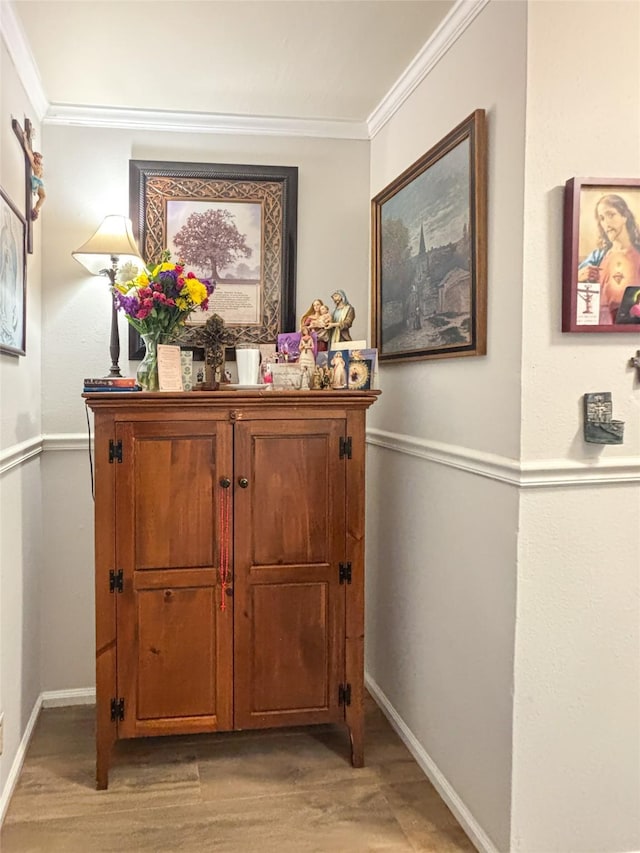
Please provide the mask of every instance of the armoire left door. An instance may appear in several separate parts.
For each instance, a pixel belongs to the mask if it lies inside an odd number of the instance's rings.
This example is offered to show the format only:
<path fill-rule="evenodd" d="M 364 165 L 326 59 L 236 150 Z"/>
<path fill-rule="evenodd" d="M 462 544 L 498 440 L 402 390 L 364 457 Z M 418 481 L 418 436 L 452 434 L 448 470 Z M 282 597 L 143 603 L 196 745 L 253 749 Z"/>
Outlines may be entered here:
<path fill-rule="evenodd" d="M 116 466 L 116 566 L 122 570 L 122 592 L 117 595 L 117 699 L 124 702 L 124 713 L 118 723 L 118 737 L 225 730 L 233 728 L 233 600 L 222 592 L 220 580 L 221 559 L 231 567 L 233 559 L 230 531 L 232 526 L 233 428 L 223 414 L 212 413 L 211 420 L 133 420 L 116 424 L 116 438 L 122 440 L 122 462 Z"/>

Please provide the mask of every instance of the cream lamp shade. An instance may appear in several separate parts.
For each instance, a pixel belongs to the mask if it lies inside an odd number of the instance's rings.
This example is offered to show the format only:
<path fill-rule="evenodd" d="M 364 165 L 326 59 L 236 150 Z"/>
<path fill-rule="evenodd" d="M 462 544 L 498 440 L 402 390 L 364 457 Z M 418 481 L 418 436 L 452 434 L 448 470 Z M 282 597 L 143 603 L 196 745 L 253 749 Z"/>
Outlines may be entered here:
<path fill-rule="evenodd" d="M 107 274 L 107 270 L 115 261 L 120 268 L 127 263 L 133 263 L 140 269 L 144 264 L 133 237 L 131 220 L 121 215 L 107 215 L 97 230 L 85 243 L 72 253 L 73 257 L 93 275 Z"/>
<path fill-rule="evenodd" d="M 87 271 L 94 275 L 104 275 L 108 278 L 112 288 L 112 300 L 110 345 L 111 365 L 108 377 L 121 377 L 119 365 L 120 343 L 118 326 L 116 298 L 113 290 L 118 270 L 128 263 L 135 265 L 137 273 L 145 266 L 140 255 L 133 236 L 131 221 L 126 217 L 119 215 L 107 215 L 93 236 L 71 254 Z"/>

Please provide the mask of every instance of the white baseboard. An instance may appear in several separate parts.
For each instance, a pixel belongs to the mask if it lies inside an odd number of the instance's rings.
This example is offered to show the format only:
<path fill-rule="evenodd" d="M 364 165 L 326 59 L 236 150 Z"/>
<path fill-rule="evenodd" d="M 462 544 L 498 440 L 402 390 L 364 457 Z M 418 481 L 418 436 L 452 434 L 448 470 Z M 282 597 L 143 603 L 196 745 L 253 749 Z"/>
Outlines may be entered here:
<path fill-rule="evenodd" d="M 9 804 L 19 778 L 27 751 L 40 711 L 44 707 L 58 707 L 89 704 L 95 703 L 96 693 L 95 688 L 82 688 L 57 691 L 45 691 L 38 696 L 26 726 L 4 787 L 0 795 L 0 828 L 4 821 Z"/>
<path fill-rule="evenodd" d="M 95 688 L 80 688 L 55 691 L 46 691 L 41 694 L 41 698 L 43 707 L 60 707 L 76 705 L 80 705 L 95 704 L 96 698 L 96 692 Z"/>
<path fill-rule="evenodd" d="M 390 702 L 382 690 L 370 675 L 366 673 L 365 678 L 366 687 L 407 747 L 425 774 L 430 780 L 467 834 L 472 842 L 481 853 L 498 853 L 497 849 L 456 792 Z"/>
<path fill-rule="evenodd" d="M 26 754 L 28 746 L 34 730 L 42 705 L 42 694 L 40 694 L 36 701 L 26 726 L 25 731 L 21 740 L 4 787 L 0 796 L 0 827 L 2 826 L 9 804 L 12 795 L 16 787 Z"/>

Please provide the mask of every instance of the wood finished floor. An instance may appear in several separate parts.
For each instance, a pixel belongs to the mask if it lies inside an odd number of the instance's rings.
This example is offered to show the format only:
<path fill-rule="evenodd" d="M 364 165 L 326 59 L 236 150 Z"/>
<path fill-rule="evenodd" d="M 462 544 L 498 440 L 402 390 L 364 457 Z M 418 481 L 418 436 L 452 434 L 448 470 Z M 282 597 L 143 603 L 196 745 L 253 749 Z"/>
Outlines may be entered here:
<path fill-rule="evenodd" d="M 475 849 L 374 702 L 368 697 L 364 769 L 353 769 L 349 762 L 348 736 L 343 728 L 325 727 L 144 739 L 119 743 L 114 752 L 108 791 L 95 791 L 94 708 L 90 706 L 43 709 L 0 835 L 1 853 L 162 853 L 166 851 L 242 853 L 339 853 L 430 851 L 453 853 Z"/>

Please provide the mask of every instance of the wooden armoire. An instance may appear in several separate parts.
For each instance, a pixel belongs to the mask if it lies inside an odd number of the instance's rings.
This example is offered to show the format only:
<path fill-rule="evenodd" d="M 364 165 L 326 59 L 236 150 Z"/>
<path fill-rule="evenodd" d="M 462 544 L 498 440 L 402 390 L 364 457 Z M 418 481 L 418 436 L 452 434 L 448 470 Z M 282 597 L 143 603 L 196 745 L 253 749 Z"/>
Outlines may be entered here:
<path fill-rule="evenodd" d="M 379 391 L 232 391 L 165 393 L 121 392 L 84 394 L 95 417 L 95 530 L 97 734 L 97 787 L 106 789 L 112 747 L 119 738 L 343 722 L 349 730 L 353 766 L 363 765 L 365 415 Z"/>

